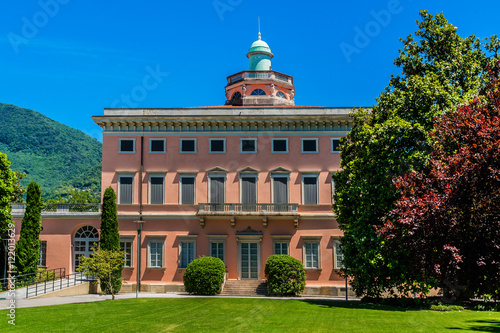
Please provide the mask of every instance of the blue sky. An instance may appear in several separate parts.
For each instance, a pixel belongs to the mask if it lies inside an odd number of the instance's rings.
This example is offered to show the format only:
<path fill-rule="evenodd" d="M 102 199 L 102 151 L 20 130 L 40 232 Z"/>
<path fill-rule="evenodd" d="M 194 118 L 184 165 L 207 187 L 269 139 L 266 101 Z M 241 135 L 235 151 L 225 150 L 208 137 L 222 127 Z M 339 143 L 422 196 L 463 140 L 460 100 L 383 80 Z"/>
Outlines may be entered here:
<path fill-rule="evenodd" d="M 274 53 L 273 69 L 294 76 L 297 105 L 334 106 L 370 106 L 388 83 L 391 74 L 399 73 L 393 62 L 401 45 L 399 38 L 415 32 L 419 9 L 427 9 L 434 14 L 442 11 L 448 20 L 458 27 L 458 33 L 464 37 L 473 34 L 481 38 L 500 33 L 499 1 L 419 1 L 415 0 L 353 1 L 284 1 L 212 0 L 185 1 L 152 0 L 146 1 L 43 0 L 39 1 L 3 1 L 0 5 L 0 101 L 36 110 L 54 119 L 100 139 L 100 129 L 89 117 L 101 114 L 106 107 L 176 107 L 221 105 L 225 102 L 224 89 L 227 76 L 248 68 L 247 50 L 258 37 L 257 16 L 261 18 L 261 34 Z"/>

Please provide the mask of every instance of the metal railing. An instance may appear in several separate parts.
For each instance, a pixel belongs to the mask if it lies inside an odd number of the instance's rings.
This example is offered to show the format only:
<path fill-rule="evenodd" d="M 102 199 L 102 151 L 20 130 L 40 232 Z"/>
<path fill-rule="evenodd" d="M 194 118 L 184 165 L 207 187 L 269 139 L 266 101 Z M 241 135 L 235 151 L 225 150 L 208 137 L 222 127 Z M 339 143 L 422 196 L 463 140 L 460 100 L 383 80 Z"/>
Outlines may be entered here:
<path fill-rule="evenodd" d="M 93 276 L 89 276 L 84 274 L 85 273 L 77 272 L 65 276 L 58 279 L 54 278 L 49 280 L 44 281 L 41 283 L 35 283 L 31 285 L 26 286 L 26 298 L 34 297 L 40 295 L 59 290 L 69 287 L 78 285 L 87 282 L 96 280 Z"/>
<path fill-rule="evenodd" d="M 250 204 L 228 203 L 200 203 L 199 206 L 199 210 L 198 214 L 239 214 L 243 215 L 248 214 L 294 214 L 294 215 L 298 213 L 298 204 Z"/>
<path fill-rule="evenodd" d="M 284 82 L 289 84 L 293 84 L 292 77 L 279 73 L 272 71 L 244 71 L 246 72 L 241 72 L 234 75 L 228 77 L 228 83 L 231 84 L 245 80 L 271 80 Z"/>
<path fill-rule="evenodd" d="M 99 213 L 101 208 L 99 203 L 88 204 L 70 203 L 46 203 L 42 208 L 42 213 Z M 26 203 L 12 203 L 12 213 L 24 213 L 26 208 Z"/>
<path fill-rule="evenodd" d="M 9 278 L 4 278 L 0 279 L 0 285 L 3 290 L 8 290 L 9 280 L 14 280 L 14 284 L 16 289 L 17 289 L 38 283 L 42 283 L 49 280 L 62 278 L 66 276 L 65 268 L 58 268 L 54 269 L 46 270 L 34 273 L 17 275 L 12 276 Z"/>

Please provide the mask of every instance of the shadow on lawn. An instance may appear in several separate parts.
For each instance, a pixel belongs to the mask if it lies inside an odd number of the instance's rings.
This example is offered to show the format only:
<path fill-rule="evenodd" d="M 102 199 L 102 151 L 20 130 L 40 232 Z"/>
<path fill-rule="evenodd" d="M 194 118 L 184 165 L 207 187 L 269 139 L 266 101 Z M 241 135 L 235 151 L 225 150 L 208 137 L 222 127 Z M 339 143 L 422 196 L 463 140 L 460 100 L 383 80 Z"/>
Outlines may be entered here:
<path fill-rule="evenodd" d="M 377 304 L 373 303 L 367 303 L 359 301 L 349 301 L 327 300 L 303 300 L 302 302 L 321 307 L 326 308 L 335 308 L 358 309 L 367 309 L 385 311 L 399 311 L 401 312 L 422 310 L 417 308 L 407 308 L 399 306 L 394 306 Z"/>
<path fill-rule="evenodd" d="M 475 321 L 469 321 L 470 324 L 471 322 L 471 326 L 467 327 L 447 327 L 447 329 L 454 330 L 464 330 L 482 332 L 500 332 L 500 321 L 498 320 L 479 320 Z"/>

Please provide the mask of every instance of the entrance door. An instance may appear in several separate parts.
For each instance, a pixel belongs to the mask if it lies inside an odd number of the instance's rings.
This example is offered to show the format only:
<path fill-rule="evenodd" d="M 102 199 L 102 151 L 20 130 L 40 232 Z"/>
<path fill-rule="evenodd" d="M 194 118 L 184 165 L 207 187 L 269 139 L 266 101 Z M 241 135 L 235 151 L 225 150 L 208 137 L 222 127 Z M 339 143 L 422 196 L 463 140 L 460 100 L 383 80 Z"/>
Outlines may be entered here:
<path fill-rule="evenodd" d="M 74 243 L 74 267 L 75 269 L 79 267 L 80 261 L 79 259 L 81 255 L 88 257 L 92 254 L 92 248 L 96 247 L 96 245 L 93 245 L 99 242 L 99 237 L 97 229 L 96 229 L 91 226 L 83 226 L 75 232 Z"/>
<path fill-rule="evenodd" d="M 242 242 L 241 245 L 240 261 L 241 263 L 240 268 L 241 266 L 241 279 L 258 279 L 259 277 L 258 242 Z"/>

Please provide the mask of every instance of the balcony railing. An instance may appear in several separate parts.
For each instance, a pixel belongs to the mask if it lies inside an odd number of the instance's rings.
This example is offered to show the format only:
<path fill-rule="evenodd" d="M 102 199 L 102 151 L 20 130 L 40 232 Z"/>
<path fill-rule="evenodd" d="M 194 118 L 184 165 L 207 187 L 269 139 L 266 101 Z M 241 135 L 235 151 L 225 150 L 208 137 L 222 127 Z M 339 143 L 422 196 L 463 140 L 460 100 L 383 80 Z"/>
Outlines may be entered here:
<path fill-rule="evenodd" d="M 270 80 L 288 83 L 288 84 L 293 85 L 293 77 L 289 76 L 272 71 L 244 71 L 246 72 L 241 72 L 228 77 L 228 83 L 233 84 L 240 81 L 247 80 Z"/>
<path fill-rule="evenodd" d="M 60 203 L 46 203 L 42 208 L 42 213 L 46 213 L 50 214 L 57 213 L 63 214 L 74 213 L 99 213 L 101 208 L 99 203 L 89 204 L 67 203 L 62 204 Z M 12 203 L 12 214 L 24 214 L 26 207 L 26 203 Z"/>
<path fill-rule="evenodd" d="M 298 204 L 249 204 L 227 203 L 200 203 L 198 215 L 298 215 Z"/>

